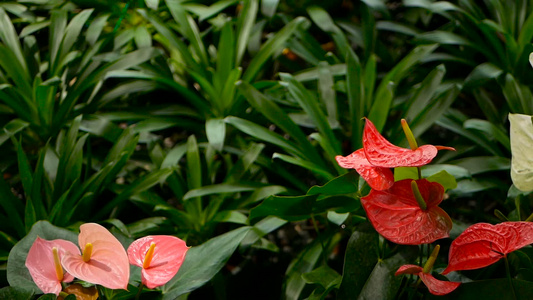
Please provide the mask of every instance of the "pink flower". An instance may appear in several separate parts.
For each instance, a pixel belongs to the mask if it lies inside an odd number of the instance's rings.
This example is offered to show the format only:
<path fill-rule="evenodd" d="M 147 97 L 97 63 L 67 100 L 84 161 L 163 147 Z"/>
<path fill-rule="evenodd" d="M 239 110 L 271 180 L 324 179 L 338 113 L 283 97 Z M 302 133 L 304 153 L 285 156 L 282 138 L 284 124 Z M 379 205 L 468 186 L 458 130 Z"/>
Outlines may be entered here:
<path fill-rule="evenodd" d="M 79 254 L 79 250 L 75 244 L 69 241 L 59 239 L 48 241 L 37 237 L 30 249 L 27 256 L 25 264 L 28 269 L 33 280 L 38 287 L 42 291 L 46 294 L 51 293 L 58 295 L 62 289 L 61 282 L 71 282 L 74 278 L 71 274 L 63 272 L 63 269 L 60 263 L 61 257 L 65 255 L 65 252 L 73 252 Z"/>
<path fill-rule="evenodd" d="M 176 237 L 170 236 L 160 235 L 158 236 L 148 236 L 138 239 L 131 244 L 127 250 L 130 264 L 141 267 L 142 284 L 151 289 L 165 284 L 174 277 L 183 263 L 187 250 L 189 249 L 184 241 Z"/>
<path fill-rule="evenodd" d="M 395 275 L 407 274 L 411 274 L 418 275 L 422 281 L 427 286 L 430 293 L 437 296 L 445 295 L 455 290 L 460 284 L 460 282 L 452 282 L 439 280 L 434 277 L 428 273 L 424 273 L 422 267 L 415 265 L 403 265 L 396 271 Z"/>
<path fill-rule="evenodd" d="M 83 254 L 75 253 L 66 253 L 62 258 L 63 267 L 71 274 L 80 279 L 94 284 L 98 284 L 111 289 L 126 289 L 129 281 L 129 266 L 127 254 L 123 246 L 107 229 L 100 225 L 93 223 L 87 223 L 80 226 L 80 233 L 78 238 L 80 247 L 83 249 Z"/>

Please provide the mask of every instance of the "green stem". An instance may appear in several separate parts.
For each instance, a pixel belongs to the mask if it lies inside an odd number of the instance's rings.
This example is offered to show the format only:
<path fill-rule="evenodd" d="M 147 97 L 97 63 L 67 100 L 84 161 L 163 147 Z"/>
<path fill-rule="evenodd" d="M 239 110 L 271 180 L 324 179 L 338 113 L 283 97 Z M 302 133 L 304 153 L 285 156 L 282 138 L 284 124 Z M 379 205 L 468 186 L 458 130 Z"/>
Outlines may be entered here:
<path fill-rule="evenodd" d="M 419 180 L 422 179 L 421 168 L 422 167 L 417 167 L 418 178 Z"/>
<path fill-rule="evenodd" d="M 326 264 L 327 262 L 326 252 L 326 248 L 320 234 L 319 229 L 317 225 L 316 221 L 314 217 L 314 214 L 311 214 L 311 219 L 315 230 L 317 235 L 317 238 L 320 242 L 322 249 L 322 253 L 323 263 Z"/>
<path fill-rule="evenodd" d="M 140 295 L 142 291 L 144 286 L 142 282 L 139 286 L 138 292 L 137 293 L 135 297 L 135 300 L 139 300 L 140 299 Z"/>
<path fill-rule="evenodd" d="M 506 270 L 507 276 L 511 289 L 513 295 L 513 299 L 517 300 L 516 292 L 515 291 L 511 276 L 510 269 L 508 261 L 506 254 L 504 257 Z"/>

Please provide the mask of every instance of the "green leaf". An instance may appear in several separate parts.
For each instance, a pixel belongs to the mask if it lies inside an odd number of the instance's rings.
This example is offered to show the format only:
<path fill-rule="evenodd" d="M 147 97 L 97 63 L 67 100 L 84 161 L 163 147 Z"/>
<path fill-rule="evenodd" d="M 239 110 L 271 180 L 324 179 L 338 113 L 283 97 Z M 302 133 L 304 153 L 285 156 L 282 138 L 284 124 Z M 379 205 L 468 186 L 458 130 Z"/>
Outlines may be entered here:
<path fill-rule="evenodd" d="M 7 286 L 9 287 L 4 287 L 0 289 L 0 299 L 8 299 L 27 300 L 31 300 L 34 294 L 35 293 L 19 287 L 15 287 Z M 39 289 L 39 293 L 43 293 L 40 291 Z"/>
<path fill-rule="evenodd" d="M 27 235 L 22 239 L 11 249 L 8 260 L 7 267 L 7 278 L 10 285 L 38 294 L 43 293 L 34 283 L 28 270 L 25 266 L 26 257 L 37 236 L 38 236 L 46 240 L 61 239 L 68 240 L 76 244 L 78 238 L 77 234 L 62 228 L 57 227 L 46 221 L 39 221 L 33 225 L 33 226 Z"/>
<path fill-rule="evenodd" d="M 337 299 L 345 299 L 343 300 L 356 299 L 360 295 L 378 260 L 377 252 L 379 252 L 378 245 L 378 235 L 369 223 L 364 223 L 357 226 L 354 232 L 348 242 L 344 260 L 344 264 L 342 281 L 337 295 Z M 385 288 L 383 284 L 379 289 Z"/>
<path fill-rule="evenodd" d="M 457 187 L 457 183 L 454 176 L 453 176 L 444 170 L 441 171 L 426 178 L 428 181 L 432 182 L 436 182 L 442 185 L 443 186 L 445 191 L 447 190 L 454 189 Z"/>
<path fill-rule="evenodd" d="M 273 216 L 290 221 L 292 221 L 308 219 L 313 212 L 313 207 L 319 195 L 307 195 L 305 196 L 272 196 L 266 199 L 259 205 L 250 211 L 250 219 L 252 222 L 258 218 L 269 216 Z"/>
<path fill-rule="evenodd" d="M 221 151 L 224 145 L 224 141 L 226 133 L 226 124 L 224 119 L 208 119 L 205 124 L 206 128 L 206 134 L 209 142 L 216 150 Z"/>
<path fill-rule="evenodd" d="M 296 31 L 307 23 L 306 19 L 302 17 L 297 17 L 286 25 L 280 30 L 270 39 L 264 44 L 256 55 L 252 59 L 246 70 L 243 75 L 243 81 L 250 82 L 255 79 L 258 73 L 261 69 L 264 63 L 275 53 L 279 53 L 288 39 L 293 35 Z"/>
<path fill-rule="evenodd" d="M 183 200 L 187 200 L 192 198 L 205 196 L 208 195 L 230 193 L 235 193 L 253 191 L 257 188 L 252 186 L 233 184 L 224 183 L 220 184 L 216 184 L 202 187 L 188 191 L 183 197 Z"/>
<path fill-rule="evenodd" d="M 235 55 L 235 65 L 241 65 L 242 59 L 252 32 L 252 29 L 256 19 L 258 10 L 258 0 L 250 0 L 245 2 L 243 6 L 237 21 L 237 41 Z"/>
<path fill-rule="evenodd" d="M 242 227 L 211 239 L 205 243 L 201 245 L 193 247 L 187 252 L 184 262 L 176 276 L 162 287 L 163 300 L 175 299 L 181 295 L 188 293 L 202 286 L 214 277 L 220 270 L 242 241 L 252 227 Z"/>
<path fill-rule="evenodd" d="M 286 280 L 285 291 L 285 299 L 292 300 L 301 299 L 301 294 L 304 289 L 306 283 L 302 277 L 302 275 L 308 273 L 313 270 L 324 250 L 321 243 L 317 240 L 314 240 L 311 244 L 306 247 L 291 263 L 285 276 Z"/>
<path fill-rule="evenodd" d="M 396 295 L 401 285 L 402 279 L 400 276 L 395 276 L 394 274 L 399 267 L 413 260 L 407 259 L 405 254 L 399 252 L 393 256 L 385 259 L 380 259 L 375 265 L 371 273 L 367 279 L 361 292 L 359 295 L 358 299 L 381 299 L 385 300 L 390 299 L 396 299 Z"/>
<path fill-rule="evenodd" d="M 533 147 L 533 122 L 532 116 L 519 114 L 509 114 L 509 120 L 511 125 L 510 136 L 512 157 L 511 164 L 511 177 L 514 185 L 521 191 L 533 191 L 533 155 L 532 151 Z"/>
<path fill-rule="evenodd" d="M 317 194 L 324 195 L 330 195 L 349 194 L 358 192 L 358 184 L 359 176 L 356 171 L 352 171 L 345 174 L 335 178 L 328 182 L 322 186 L 315 186 L 311 187 L 307 193 L 307 195 L 313 195 Z"/>
<path fill-rule="evenodd" d="M 332 286 L 339 285 L 342 279 L 342 276 L 338 274 L 335 270 L 331 269 L 329 266 L 325 265 L 318 268 L 308 273 L 302 275 L 303 279 L 309 284 L 317 284 L 324 288 L 324 289 L 328 289 Z"/>

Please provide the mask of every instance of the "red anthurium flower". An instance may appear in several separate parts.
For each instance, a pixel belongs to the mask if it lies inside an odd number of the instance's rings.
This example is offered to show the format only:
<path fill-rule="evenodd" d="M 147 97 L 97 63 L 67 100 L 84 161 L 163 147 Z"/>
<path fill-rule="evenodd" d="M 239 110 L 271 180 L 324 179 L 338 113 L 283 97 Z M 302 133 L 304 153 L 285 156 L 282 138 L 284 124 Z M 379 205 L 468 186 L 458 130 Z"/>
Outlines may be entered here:
<path fill-rule="evenodd" d="M 170 236 L 162 236 L 148 236 L 138 239 L 131 244 L 127 249 L 130 264 L 138 266 L 142 268 L 141 274 L 142 282 L 144 285 L 151 289 L 165 284 L 176 275 L 184 260 L 187 250 L 189 249 L 184 241 L 176 237 Z"/>
<path fill-rule="evenodd" d="M 445 295 L 455 290 L 461 283 L 457 282 L 444 281 L 437 279 L 428 273 L 424 273 L 422 267 L 415 265 L 403 265 L 396 271 L 395 275 L 407 274 L 411 274 L 418 275 L 422 281 L 427 286 L 430 293 L 437 296 Z"/>
<path fill-rule="evenodd" d="M 70 252 L 79 253 L 79 250 L 75 244 L 69 241 L 59 239 L 48 241 L 37 237 L 30 249 L 27 256 L 25 264 L 29 271 L 32 278 L 35 283 L 45 294 L 52 293 L 58 295 L 62 289 L 61 282 L 71 282 L 74 278 L 71 274 L 64 272 L 60 262 L 61 257 L 65 255 L 65 252 Z"/>
<path fill-rule="evenodd" d="M 126 289 L 129 281 L 129 273 L 130 269 L 126 252 L 121 243 L 103 226 L 93 223 L 87 223 L 80 226 L 79 244 L 83 251 L 82 255 L 75 253 L 66 253 L 62 259 L 62 263 L 65 269 L 71 274 L 80 279 L 94 284 L 98 284 L 111 289 Z"/>
<path fill-rule="evenodd" d="M 492 225 L 487 223 L 478 223 L 469 227 L 451 243 L 449 254 L 449 266 L 443 271 L 443 275 L 453 271 L 477 269 L 493 264 L 508 254 L 529 244 L 533 243 L 533 222 L 504 222 L 496 225 Z"/>
<path fill-rule="evenodd" d="M 448 147 L 428 145 L 423 145 L 414 150 L 400 147 L 394 145 L 385 139 L 379 132 L 371 121 L 367 119 L 366 120 L 363 136 L 363 147 L 367 160 L 374 166 L 387 168 L 404 167 L 417 167 L 425 165 L 431 162 L 433 158 L 437 155 L 438 150 L 455 150 L 454 148 Z"/>
<path fill-rule="evenodd" d="M 406 244 L 415 245 L 433 242 L 438 239 L 448 237 L 453 224 L 447 213 L 438 206 L 443 199 L 444 193 L 444 188 L 438 183 L 434 182 L 430 182 L 424 179 L 416 180 L 419 192 L 426 204 L 426 208 L 422 209 L 414 194 L 411 179 L 407 179 L 396 182 L 390 189 L 382 191 L 372 189 L 370 193 L 366 196 L 361 198 L 361 202 L 366 212 L 369 219 L 378 233 L 387 239 L 398 244 Z"/>
<path fill-rule="evenodd" d="M 384 190 L 390 188 L 394 183 L 394 176 L 392 172 L 389 168 L 376 167 L 370 164 L 366 158 L 363 149 L 360 149 L 345 157 L 341 156 L 336 156 L 336 160 L 341 167 L 350 169 L 352 168 L 356 170 L 367 182 L 371 188 L 378 190 Z"/>

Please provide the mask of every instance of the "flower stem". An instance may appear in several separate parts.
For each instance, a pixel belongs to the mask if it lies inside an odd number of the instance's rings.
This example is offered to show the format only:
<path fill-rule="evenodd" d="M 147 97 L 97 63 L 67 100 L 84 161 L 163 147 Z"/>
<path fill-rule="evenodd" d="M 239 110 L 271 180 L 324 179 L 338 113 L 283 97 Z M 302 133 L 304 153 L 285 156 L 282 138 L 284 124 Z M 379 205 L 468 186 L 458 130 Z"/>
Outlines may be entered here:
<path fill-rule="evenodd" d="M 139 286 L 139 288 L 137 293 L 135 297 L 135 300 L 138 300 L 140 297 L 140 295 L 144 287 L 144 286 L 142 282 Z"/>
<path fill-rule="evenodd" d="M 504 256 L 506 270 L 507 276 L 510 286 L 513 295 L 513 299 L 517 300 L 516 292 L 515 291 L 511 276 L 510 269 L 507 257 L 507 255 Z"/>

